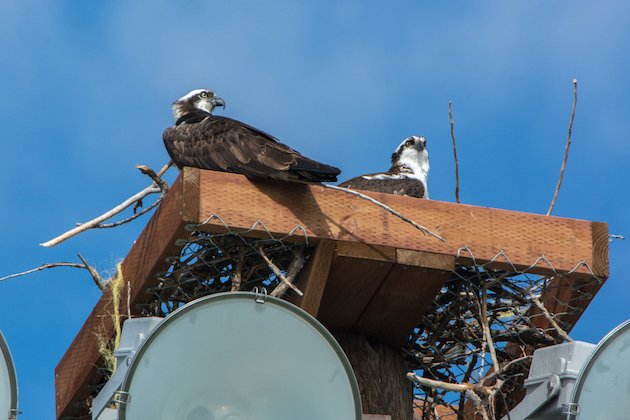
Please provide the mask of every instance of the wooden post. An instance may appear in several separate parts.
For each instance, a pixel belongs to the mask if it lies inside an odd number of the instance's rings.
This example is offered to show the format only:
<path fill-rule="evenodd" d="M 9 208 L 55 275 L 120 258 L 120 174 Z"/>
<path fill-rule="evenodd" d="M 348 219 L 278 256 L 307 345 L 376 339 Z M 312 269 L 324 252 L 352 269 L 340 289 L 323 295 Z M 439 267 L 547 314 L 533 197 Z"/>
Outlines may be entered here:
<path fill-rule="evenodd" d="M 332 332 L 348 357 L 357 378 L 362 401 L 362 409 L 364 413 L 371 413 L 391 416 L 391 420 L 409 420 L 413 418 L 413 387 L 411 382 L 405 377 L 410 368 L 401 356 L 399 351 L 378 342 L 370 342 L 365 336 L 353 334 L 338 333 Z"/>

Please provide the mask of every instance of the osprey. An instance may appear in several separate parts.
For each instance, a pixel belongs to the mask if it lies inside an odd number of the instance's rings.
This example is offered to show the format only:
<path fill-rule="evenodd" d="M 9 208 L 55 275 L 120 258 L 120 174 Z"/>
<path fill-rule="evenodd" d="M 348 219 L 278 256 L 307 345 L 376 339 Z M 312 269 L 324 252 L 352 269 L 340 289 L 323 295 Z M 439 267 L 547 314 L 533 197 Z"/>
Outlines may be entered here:
<path fill-rule="evenodd" d="M 430 168 L 425 136 L 412 136 L 406 138 L 397 148 L 391 156 L 392 165 L 388 171 L 383 173 L 375 173 L 358 176 L 342 183 L 338 186 L 363 190 L 388 193 L 428 199 L 427 179 Z"/>
<path fill-rule="evenodd" d="M 249 177 L 312 182 L 335 181 L 340 169 L 317 162 L 302 155 L 288 146 L 281 143 L 271 135 L 239 121 L 226 117 L 211 115 L 216 106 L 225 107 L 224 101 L 209 90 L 196 89 L 175 101 L 172 107 L 175 125 L 166 129 L 163 134 L 164 144 L 172 160 L 180 169 L 185 166 L 243 174 Z"/>

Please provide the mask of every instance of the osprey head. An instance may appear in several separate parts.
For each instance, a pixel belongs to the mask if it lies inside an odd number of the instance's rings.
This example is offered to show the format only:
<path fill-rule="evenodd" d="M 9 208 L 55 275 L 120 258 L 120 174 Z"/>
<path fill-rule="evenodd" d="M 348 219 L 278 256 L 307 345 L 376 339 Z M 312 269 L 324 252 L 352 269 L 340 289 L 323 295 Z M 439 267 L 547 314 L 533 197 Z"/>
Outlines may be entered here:
<path fill-rule="evenodd" d="M 196 89 L 183 96 L 173 103 L 172 107 L 174 119 L 177 121 L 181 117 L 199 110 L 204 111 L 211 114 L 215 107 L 220 106 L 225 108 L 225 104 L 223 100 L 217 96 L 212 90 Z"/>
<path fill-rule="evenodd" d="M 391 159 L 392 163 L 392 167 L 397 167 L 404 172 L 412 172 L 415 174 L 423 173 L 426 177 L 430 169 L 428 152 L 426 148 L 427 139 L 423 136 L 414 136 L 416 135 L 405 138 L 392 155 Z"/>

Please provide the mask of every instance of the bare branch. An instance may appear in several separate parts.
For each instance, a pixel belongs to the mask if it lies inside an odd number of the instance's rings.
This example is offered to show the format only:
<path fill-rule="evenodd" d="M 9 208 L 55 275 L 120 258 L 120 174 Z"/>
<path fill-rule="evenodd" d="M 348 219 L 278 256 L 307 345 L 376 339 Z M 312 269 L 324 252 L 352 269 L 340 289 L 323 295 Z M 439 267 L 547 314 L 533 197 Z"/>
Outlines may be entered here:
<path fill-rule="evenodd" d="M 294 249 L 294 256 L 287 270 L 286 278 L 287 282 L 282 282 L 272 291 L 270 295 L 276 297 L 280 297 L 284 295 L 286 291 L 294 282 L 296 277 L 299 273 L 304 265 L 305 259 L 303 254 L 304 250 L 304 246 L 296 246 Z"/>
<path fill-rule="evenodd" d="M 407 378 L 418 385 L 433 388 L 438 388 L 450 391 L 463 393 L 467 391 L 472 390 L 476 395 L 488 396 L 492 395 L 493 391 L 491 387 L 476 384 L 466 383 L 459 383 L 459 384 L 434 380 L 432 379 L 421 377 L 412 372 L 407 373 Z"/>
<path fill-rule="evenodd" d="M 552 212 L 555 205 L 558 194 L 563 180 L 563 176 L 566 165 L 568 158 L 569 150 L 571 143 L 572 126 L 574 121 L 575 112 L 577 100 L 577 79 L 573 79 L 574 95 L 572 106 L 570 121 L 567 140 L 565 147 L 564 159 L 561 166 L 559 178 L 555 190 L 551 203 L 546 215 L 549 216 Z"/>
<path fill-rule="evenodd" d="M 281 271 L 267 256 L 262 248 L 263 247 L 258 247 L 258 251 L 269 267 L 279 280 L 284 284 L 285 284 L 296 292 L 299 296 L 303 296 L 303 293 L 290 281 L 283 275 Z"/>
<path fill-rule="evenodd" d="M 459 189 L 459 172 L 458 167 L 459 167 L 457 154 L 455 134 L 454 131 L 454 121 L 452 111 L 452 103 L 453 102 L 449 101 L 449 107 L 450 130 L 451 134 L 455 165 L 455 175 L 456 181 L 455 194 L 456 202 L 460 204 Z"/>
<path fill-rule="evenodd" d="M 2 277 L 0 277 L 0 281 L 8 280 L 9 279 L 27 275 L 36 272 L 51 268 L 62 267 L 66 267 L 83 269 L 87 270 L 90 274 L 94 282 L 99 289 L 103 290 L 103 285 L 102 278 L 94 268 L 88 264 L 86 260 L 79 254 L 78 255 L 83 263 L 61 262 L 43 264 L 35 268 L 21 272 L 9 275 Z"/>
<path fill-rule="evenodd" d="M 545 317 L 556 331 L 560 337 L 569 342 L 573 341 L 565 331 L 559 325 L 540 300 L 534 295 L 532 291 L 529 291 L 529 296 L 531 300 L 538 309 L 542 312 Z"/>
<path fill-rule="evenodd" d="M 239 250 L 239 256 L 237 261 L 236 270 L 232 278 L 231 283 L 231 291 L 239 291 L 241 287 L 242 278 L 243 262 L 245 255 L 245 247 L 240 245 Z"/>
<path fill-rule="evenodd" d="M 50 247 L 58 244 L 74 236 L 87 230 L 100 227 L 104 227 L 101 223 L 106 220 L 120 213 L 129 207 L 139 202 L 145 197 L 151 194 L 160 193 L 162 197 L 166 192 L 163 188 L 167 184 L 163 181 L 157 184 L 156 180 L 172 165 L 171 161 L 156 174 L 145 166 L 142 167 L 148 169 L 145 173 L 153 179 L 152 184 L 141 191 L 130 197 L 117 206 L 105 213 L 62 234 L 46 242 L 40 244 L 41 246 Z M 132 220 L 147 212 L 141 211 L 126 219 L 118 223 L 112 224 L 106 227 L 113 227 Z"/>
<path fill-rule="evenodd" d="M 161 191 L 164 192 L 168 191 L 169 187 L 167 183 L 157 174 L 149 167 L 145 165 L 136 165 L 136 168 L 140 170 L 144 174 L 150 177 L 158 187 L 160 187 Z"/>
<path fill-rule="evenodd" d="M 83 263 L 85 269 L 86 268 L 89 272 L 93 280 L 97 287 L 103 291 L 105 290 L 104 287 L 105 282 L 103 280 L 97 270 L 88 264 L 87 260 L 79 253 L 77 254 L 79 258 Z"/>
<path fill-rule="evenodd" d="M 83 264 L 66 262 L 58 262 L 56 263 L 49 263 L 41 265 L 39 267 L 22 272 L 16 273 L 2 277 L 0 277 L 0 281 L 8 280 L 9 279 L 26 275 L 39 271 L 50 268 L 60 267 L 64 267 L 79 268 L 84 269 L 86 268 Z"/>
<path fill-rule="evenodd" d="M 436 238 L 441 241 L 445 242 L 445 239 L 425 227 L 422 226 L 393 209 L 389 206 L 379 201 L 357 191 L 347 188 L 326 184 L 319 184 L 323 187 L 345 192 L 349 194 L 354 195 L 370 202 L 386 210 L 395 216 L 406 222 L 410 224 L 425 234 L 429 235 Z"/>

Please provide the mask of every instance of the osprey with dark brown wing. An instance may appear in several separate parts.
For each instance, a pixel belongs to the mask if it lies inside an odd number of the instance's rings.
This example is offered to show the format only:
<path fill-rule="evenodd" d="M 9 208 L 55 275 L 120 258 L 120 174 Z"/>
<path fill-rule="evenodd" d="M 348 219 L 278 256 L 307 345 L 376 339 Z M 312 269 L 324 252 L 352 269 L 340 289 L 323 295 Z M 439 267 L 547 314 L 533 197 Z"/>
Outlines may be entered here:
<path fill-rule="evenodd" d="M 172 160 L 180 169 L 185 166 L 243 174 L 250 177 L 313 182 L 335 181 L 340 169 L 320 163 L 302 155 L 288 146 L 281 143 L 271 135 L 239 121 L 226 117 L 211 115 L 216 106 L 225 107 L 224 101 L 209 90 L 198 89 L 188 93 L 173 104 L 173 114 L 176 121 L 175 125 L 166 129 L 162 135 L 167 150 Z"/>
<path fill-rule="evenodd" d="M 391 156 L 392 165 L 387 172 L 366 174 L 351 179 L 339 184 L 339 186 L 356 189 L 402 195 L 429 199 L 428 193 L 427 180 L 430 167 L 425 136 L 409 136 L 397 148 Z"/>

